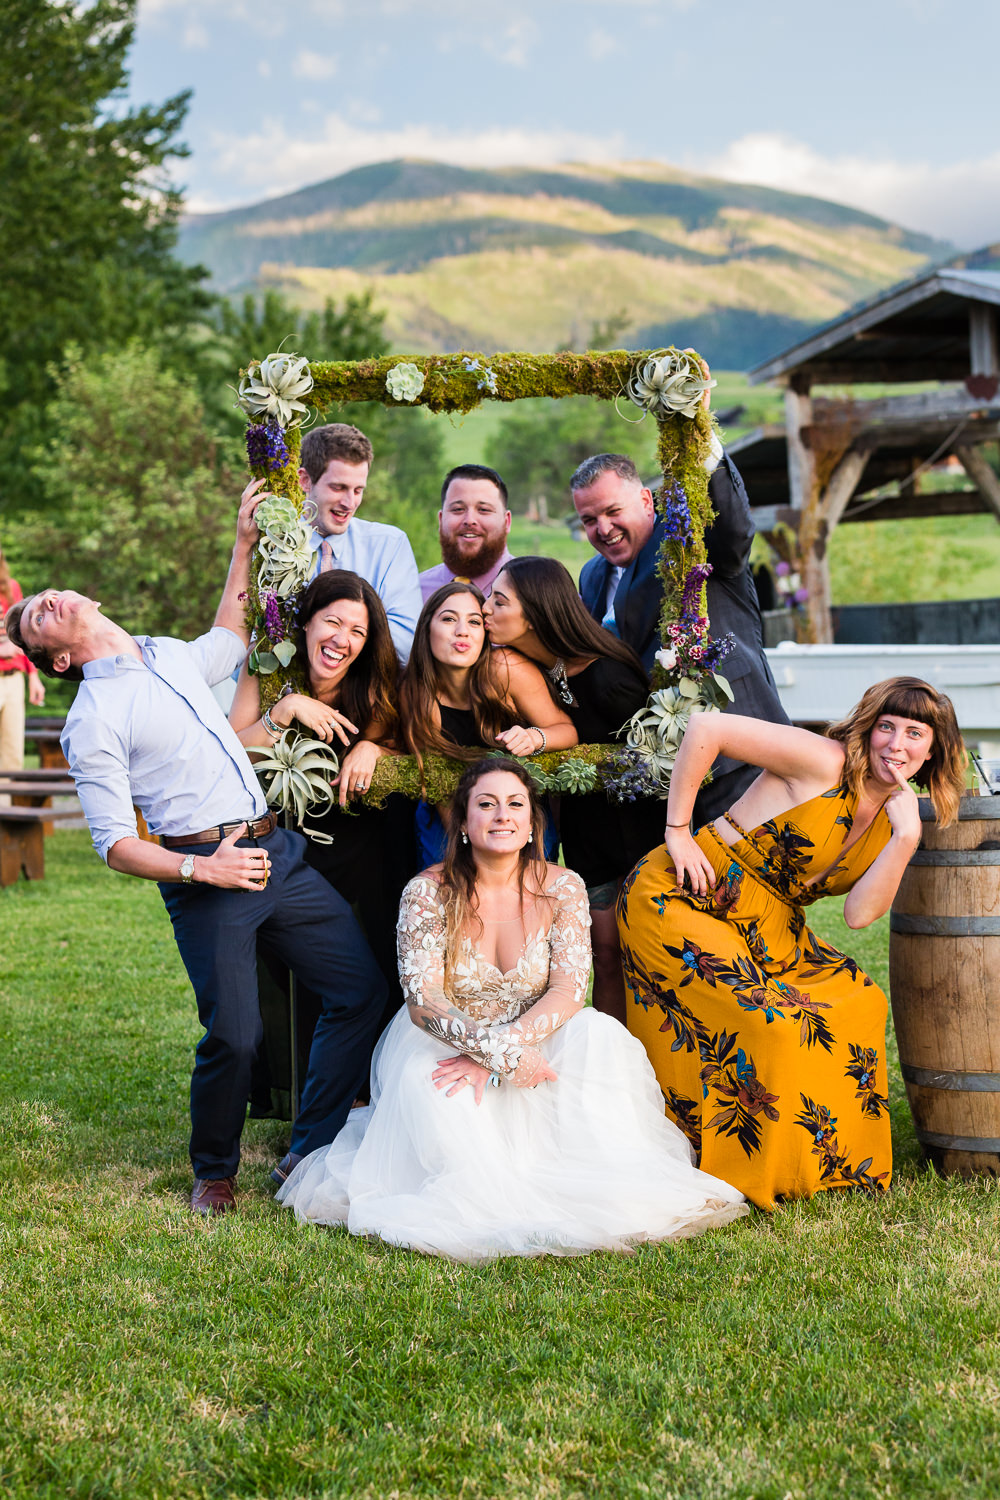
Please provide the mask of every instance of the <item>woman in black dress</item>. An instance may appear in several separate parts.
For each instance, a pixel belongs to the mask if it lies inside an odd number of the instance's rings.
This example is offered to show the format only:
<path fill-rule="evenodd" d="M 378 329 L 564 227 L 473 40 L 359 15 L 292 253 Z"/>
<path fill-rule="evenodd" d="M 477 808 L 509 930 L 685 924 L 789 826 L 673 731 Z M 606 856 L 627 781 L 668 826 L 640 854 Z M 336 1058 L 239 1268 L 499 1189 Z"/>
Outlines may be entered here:
<path fill-rule="evenodd" d="M 595 622 L 585 607 L 564 565 L 543 557 L 521 557 L 510 560 L 498 576 L 483 612 L 491 641 L 512 664 L 520 654 L 543 669 L 552 698 L 570 716 L 580 743 L 608 743 L 647 699 L 650 684 L 637 654 L 627 645 Z M 651 823 L 649 802 L 619 804 L 600 791 L 561 799 L 560 829 L 565 863 L 583 877 L 590 901 L 594 971 L 593 1000 L 595 1007 L 625 1022 L 625 995 L 614 907 L 623 878 L 648 849 L 651 831 L 660 821 L 659 810 Z"/>
<path fill-rule="evenodd" d="M 567 712 L 553 701 L 540 670 L 524 657 L 508 659 L 490 650 L 484 624 L 484 596 L 474 584 L 453 581 L 440 587 L 426 602 L 416 625 L 410 656 L 400 687 L 400 714 L 404 746 L 420 760 L 430 752 L 469 762 L 481 759 L 484 747 L 523 757 L 548 749 L 566 748 L 578 740 Z M 417 835 L 423 865 L 433 864 L 443 856 L 444 830 L 437 809 L 421 802 L 417 815 Z"/>
<path fill-rule="evenodd" d="M 388 1021 L 402 1002 L 396 955 L 395 927 L 402 888 L 419 867 L 412 830 L 411 804 L 402 796 L 390 796 L 382 808 L 367 807 L 362 800 L 378 758 L 392 750 L 398 729 L 398 661 L 384 607 L 372 586 L 353 572 L 335 569 L 319 574 L 303 592 L 298 611 L 297 658 L 309 681 L 309 694 L 290 692 L 278 700 L 266 718 L 261 712 L 258 681 L 242 671 L 229 718 L 243 745 L 258 747 L 274 741 L 293 721 L 340 752 L 339 805 L 317 816 L 307 815 L 304 832 L 320 832 L 319 840 L 309 839 L 305 858 L 352 905 L 390 988 L 384 1021 Z"/>

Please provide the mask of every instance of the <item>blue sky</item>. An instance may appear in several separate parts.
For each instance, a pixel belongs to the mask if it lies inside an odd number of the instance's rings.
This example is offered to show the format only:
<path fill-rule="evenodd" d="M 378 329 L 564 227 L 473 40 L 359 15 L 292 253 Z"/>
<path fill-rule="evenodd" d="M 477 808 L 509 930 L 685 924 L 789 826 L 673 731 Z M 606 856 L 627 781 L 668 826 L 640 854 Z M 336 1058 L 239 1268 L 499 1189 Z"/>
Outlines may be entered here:
<path fill-rule="evenodd" d="M 993 73 L 1000 48 L 1000 4 L 995 0 L 825 0 L 505 0 L 215 0 L 139 0 L 138 36 L 130 58 L 133 100 L 155 102 L 186 87 L 195 91 L 184 133 L 193 155 L 177 169 L 193 210 L 255 202 L 367 163 L 407 154 L 480 166 L 568 161 L 658 160 L 691 170 L 833 197 L 967 246 L 1000 239 L 1000 134 Z"/>

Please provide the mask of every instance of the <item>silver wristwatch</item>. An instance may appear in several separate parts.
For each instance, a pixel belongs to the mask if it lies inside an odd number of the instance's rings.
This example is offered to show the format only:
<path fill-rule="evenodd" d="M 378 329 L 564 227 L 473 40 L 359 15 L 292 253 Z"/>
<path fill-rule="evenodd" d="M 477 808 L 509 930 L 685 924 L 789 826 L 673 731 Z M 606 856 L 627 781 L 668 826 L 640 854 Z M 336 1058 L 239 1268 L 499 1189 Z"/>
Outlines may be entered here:
<path fill-rule="evenodd" d="M 183 859 L 179 869 L 179 874 L 183 883 L 192 883 L 194 878 L 195 858 L 195 854 L 189 853 Z"/>

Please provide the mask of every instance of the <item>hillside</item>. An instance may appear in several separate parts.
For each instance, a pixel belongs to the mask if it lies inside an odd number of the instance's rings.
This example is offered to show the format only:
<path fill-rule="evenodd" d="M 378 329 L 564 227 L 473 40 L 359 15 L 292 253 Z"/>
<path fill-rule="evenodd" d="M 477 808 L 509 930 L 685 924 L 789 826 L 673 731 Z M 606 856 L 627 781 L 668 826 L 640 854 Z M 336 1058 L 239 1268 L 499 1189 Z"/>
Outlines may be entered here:
<path fill-rule="evenodd" d="M 421 353 L 435 349 L 547 349 L 584 342 L 594 324 L 625 315 L 621 341 L 638 348 L 667 342 L 694 343 L 719 366 L 742 367 L 767 355 L 847 306 L 948 252 L 950 247 L 862 212 L 816 198 L 693 176 L 656 163 L 528 169 L 473 170 L 429 162 L 402 160 L 364 167 L 278 199 L 221 214 L 189 216 L 181 228 L 180 254 L 209 266 L 217 289 L 229 293 L 275 285 L 306 307 L 371 286 L 387 312 L 387 331 L 395 347 Z"/>

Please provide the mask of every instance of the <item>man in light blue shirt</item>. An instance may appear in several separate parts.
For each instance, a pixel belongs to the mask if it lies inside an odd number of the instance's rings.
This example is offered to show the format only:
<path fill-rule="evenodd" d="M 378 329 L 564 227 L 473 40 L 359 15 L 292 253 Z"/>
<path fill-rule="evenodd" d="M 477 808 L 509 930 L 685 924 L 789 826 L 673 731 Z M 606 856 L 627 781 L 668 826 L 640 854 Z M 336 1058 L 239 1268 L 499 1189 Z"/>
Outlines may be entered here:
<path fill-rule="evenodd" d="M 303 858 L 303 837 L 278 827 L 262 796 L 251 763 L 210 690 L 240 663 L 249 643 L 241 597 L 247 588 L 251 553 L 258 535 L 254 514 L 262 481 L 253 481 L 243 492 L 232 564 L 212 630 L 191 643 L 168 638 L 133 637 L 102 614 L 100 603 L 74 591 L 44 590 L 8 612 L 7 632 L 42 672 L 81 682 L 61 740 L 97 850 L 112 869 L 158 882 L 206 1029 L 197 1049 L 191 1088 L 191 1156 L 195 1177 L 190 1207 L 199 1214 L 226 1212 L 235 1206 L 234 1187 L 253 1062 L 262 1036 L 256 973 L 257 945 L 275 955 L 321 996 L 322 1006 L 289 1155 L 276 1171 L 281 1181 L 299 1158 L 331 1142 L 365 1080 L 386 994 L 385 981 L 345 901 Z M 139 807 L 159 845 L 139 838 L 134 807 Z"/>
<path fill-rule="evenodd" d="M 422 604 L 416 564 L 410 541 L 401 529 L 382 523 L 359 520 L 355 515 L 363 499 L 373 455 L 372 445 L 364 434 L 349 424 L 337 423 L 315 428 L 307 433 L 302 442 L 299 477 L 305 496 L 305 512 L 313 527 L 312 540 L 315 558 L 310 578 L 333 568 L 352 570 L 371 584 L 383 602 L 398 655 L 404 665 L 408 659 L 416 623 Z"/>

